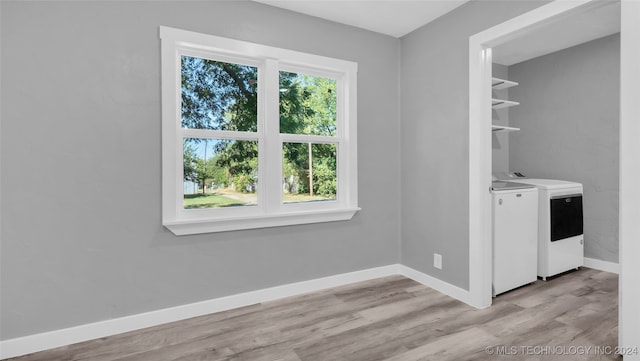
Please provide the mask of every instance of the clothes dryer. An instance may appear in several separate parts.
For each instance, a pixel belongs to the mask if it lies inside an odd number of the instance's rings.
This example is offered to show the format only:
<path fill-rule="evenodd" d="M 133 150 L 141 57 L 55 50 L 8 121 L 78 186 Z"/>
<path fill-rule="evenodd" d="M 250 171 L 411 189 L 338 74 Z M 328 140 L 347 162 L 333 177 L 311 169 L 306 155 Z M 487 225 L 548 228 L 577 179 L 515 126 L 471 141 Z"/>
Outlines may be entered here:
<path fill-rule="evenodd" d="M 583 266 L 584 259 L 583 208 L 583 187 L 581 183 L 560 180 L 528 178 L 509 179 L 520 183 L 529 184 L 537 187 L 539 200 L 538 209 L 538 266 L 537 270 L 538 276 L 544 280 L 548 277 Z"/>

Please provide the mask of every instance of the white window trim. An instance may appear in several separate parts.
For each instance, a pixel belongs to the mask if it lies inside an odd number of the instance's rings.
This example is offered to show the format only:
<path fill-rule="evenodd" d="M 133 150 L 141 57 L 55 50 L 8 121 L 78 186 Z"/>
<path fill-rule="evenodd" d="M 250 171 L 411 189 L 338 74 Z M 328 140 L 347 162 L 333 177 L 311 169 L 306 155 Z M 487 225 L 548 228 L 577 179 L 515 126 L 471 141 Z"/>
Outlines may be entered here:
<path fill-rule="evenodd" d="M 160 30 L 162 74 L 162 165 L 163 225 L 177 235 L 205 233 L 334 221 L 350 220 L 359 209 L 357 198 L 357 64 L 353 62 L 283 49 L 161 26 Z M 181 107 L 180 60 L 182 55 L 205 57 L 215 57 L 215 60 L 236 62 L 259 67 L 259 87 L 258 132 L 235 132 L 181 128 Z M 258 186 L 259 206 L 189 210 L 183 209 L 183 137 L 216 138 L 226 138 L 242 140 L 257 140 L 259 144 Z M 279 70 L 300 72 L 312 75 L 333 77 L 338 81 L 338 127 L 335 137 L 279 133 L 279 96 L 277 92 L 268 92 L 264 89 L 277 89 L 279 85 L 278 74 Z M 338 193 L 335 201 L 283 204 L 282 199 L 282 142 L 292 142 L 336 144 L 338 148 L 337 171 Z"/>

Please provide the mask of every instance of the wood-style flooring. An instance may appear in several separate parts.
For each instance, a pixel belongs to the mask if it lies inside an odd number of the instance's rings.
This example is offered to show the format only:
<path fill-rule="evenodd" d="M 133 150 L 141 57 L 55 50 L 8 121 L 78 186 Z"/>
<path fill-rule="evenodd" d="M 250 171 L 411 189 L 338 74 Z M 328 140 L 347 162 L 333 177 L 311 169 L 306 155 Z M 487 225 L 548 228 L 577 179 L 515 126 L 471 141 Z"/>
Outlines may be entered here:
<path fill-rule="evenodd" d="M 618 275 L 584 268 L 548 280 L 535 283 L 498 296 L 490 308 L 478 310 L 402 276 L 387 277 L 204 316 L 45 351 L 11 359 L 16 361 L 69 360 L 104 361 L 185 361 L 190 360 L 305 361 L 328 360 L 332 361 L 487 360 L 619 360 L 612 352 L 617 344 Z"/>

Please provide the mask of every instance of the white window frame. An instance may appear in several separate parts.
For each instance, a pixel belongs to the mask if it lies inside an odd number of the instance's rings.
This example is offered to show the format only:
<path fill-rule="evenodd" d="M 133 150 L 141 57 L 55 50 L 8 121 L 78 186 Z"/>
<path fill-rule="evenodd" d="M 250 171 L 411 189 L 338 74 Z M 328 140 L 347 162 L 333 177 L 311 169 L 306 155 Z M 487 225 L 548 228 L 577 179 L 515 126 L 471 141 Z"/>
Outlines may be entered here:
<path fill-rule="evenodd" d="M 162 165 L 163 225 L 177 235 L 182 235 L 322 222 L 349 220 L 359 209 L 357 201 L 357 63 L 231 39 L 160 26 L 161 50 L 162 102 Z M 245 132 L 196 129 L 182 129 L 181 124 L 181 55 L 194 56 L 258 67 L 258 123 L 256 132 Z M 193 138 L 226 139 L 258 141 L 258 206 L 201 209 L 183 209 L 183 138 Z M 279 70 L 336 79 L 337 92 L 337 128 L 335 136 L 321 136 L 298 134 L 279 134 Z M 282 203 L 282 146 L 288 142 L 337 144 L 337 194 L 335 201 L 289 203 Z"/>

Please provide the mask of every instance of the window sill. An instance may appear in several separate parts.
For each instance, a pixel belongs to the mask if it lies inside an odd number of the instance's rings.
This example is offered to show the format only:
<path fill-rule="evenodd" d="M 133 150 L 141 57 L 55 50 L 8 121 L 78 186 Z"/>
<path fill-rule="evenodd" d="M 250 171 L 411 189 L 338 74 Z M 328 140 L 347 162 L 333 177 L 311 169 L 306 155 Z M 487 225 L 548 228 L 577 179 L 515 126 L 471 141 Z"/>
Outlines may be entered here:
<path fill-rule="evenodd" d="M 329 210 L 283 213 L 269 215 L 234 217 L 234 218 L 167 221 L 163 222 L 164 226 L 176 235 L 186 235 L 229 231 L 284 226 L 350 220 L 360 208 L 354 208 L 332 209 Z"/>

